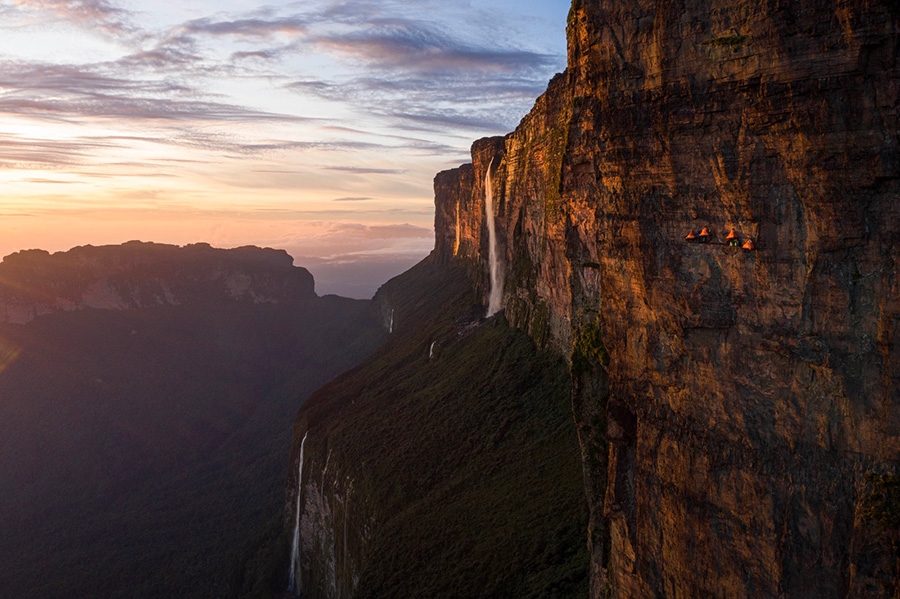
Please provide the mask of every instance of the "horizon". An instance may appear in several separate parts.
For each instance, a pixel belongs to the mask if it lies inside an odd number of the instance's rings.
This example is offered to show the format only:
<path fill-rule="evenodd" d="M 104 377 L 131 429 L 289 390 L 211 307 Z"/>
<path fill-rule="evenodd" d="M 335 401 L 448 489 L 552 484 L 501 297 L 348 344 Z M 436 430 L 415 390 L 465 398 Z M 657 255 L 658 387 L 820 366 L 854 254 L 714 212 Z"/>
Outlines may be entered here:
<path fill-rule="evenodd" d="M 27 249 L 64 251 L 80 245 L 109 245 L 134 240 L 181 245 L 203 242 L 223 248 L 251 245 L 284 249 L 316 277 L 318 293 L 370 298 L 379 285 L 425 257 L 433 246 L 433 176 L 470 160 L 468 150 L 475 139 L 511 132 L 566 61 L 565 23 L 569 2 L 505 1 L 450 6 L 428 0 L 414 4 L 395 2 L 233 2 L 225 6 L 202 0 L 176 5 L 108 0 L 16 0 L 0 3 L 0 89 L 0 176 L 6 191 L 0 203 L 0 221 L 4 229 L 0 256 Z"/>

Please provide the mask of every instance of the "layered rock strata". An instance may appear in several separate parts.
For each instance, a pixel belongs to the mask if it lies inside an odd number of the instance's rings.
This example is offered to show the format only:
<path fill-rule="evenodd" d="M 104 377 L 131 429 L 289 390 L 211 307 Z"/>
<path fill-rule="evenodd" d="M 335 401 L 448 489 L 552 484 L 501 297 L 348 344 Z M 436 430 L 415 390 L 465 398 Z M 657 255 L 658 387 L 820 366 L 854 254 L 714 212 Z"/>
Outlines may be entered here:
<path fill-rule="evenodd" d="M 541 344 L 570 357 L 574 406 L 591 509 L 592 597 L 895 597 L 898 590 L 900 521 L 900 354 L 895 345 L 900 312 L 897 273 L 900 242 L 899 9 L 890 1 L 811 0 L 769 3 L 655 0 L 576 0 L 569 19 L 569 67 L 551 85 L 513 134 L 475 143 L 472 164 L 436 177 L 436 251 L 440 260 L 467 260 L 487 287 L 487 251 L 483 207 L 485 169 L 493 168 L 507 317 Z M 713 232 L 710 243 L 686 243 L 685 234 L 707 227 Z M 756 245 L 747 251 L 723 243 L 730 230 Z"/>
<path fill-rule="evenodd" d="M 53 254 L 40 250 L 21 251 L 5 257 L 0 265 L 0 322 L 24 324 L 43 314 L 89 308 L 119 310 L 222 300 L 258 303 L 279 303 L 303 301 L 315 297 L 313 276 L 305 269 L 293 266 L 293 259 L 282 250 L 247 247 L 228 250 L 213 248 L 207 244 L 196 244 L 182 247 L 152 243 L 130 242 L 119 246 L 85 246 Z"/>

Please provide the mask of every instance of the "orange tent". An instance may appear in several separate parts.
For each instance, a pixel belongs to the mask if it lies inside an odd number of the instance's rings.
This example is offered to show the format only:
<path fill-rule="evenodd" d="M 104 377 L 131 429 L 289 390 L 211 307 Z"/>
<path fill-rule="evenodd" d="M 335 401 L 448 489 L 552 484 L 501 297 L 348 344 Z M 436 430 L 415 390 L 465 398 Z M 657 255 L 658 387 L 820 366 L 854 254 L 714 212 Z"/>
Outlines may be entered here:
<path fill-rule="evenodd" d="M 754 250 L 755 246 L 752 240 L 748 239 L 743 245 L 742 248 L 749 251 Z"/>
<path fill-rule="evenodd" d="M 685 236 L 685 240 L 690 241 L 694 241 L 697 237 L 693 230 L 692 230 Z"/>
<path fill-rule="evenodd" d="M 700 237 L 707 237 L 710 235 L 709 231 L 707 227 L 703 227 L 703 228 L 699 234 Z"/>
<path fill-rule="evenodd" d="M 728 241 L 739 238 L 734 228 L 732 228 L 728 234 L 725 241 Z"/>

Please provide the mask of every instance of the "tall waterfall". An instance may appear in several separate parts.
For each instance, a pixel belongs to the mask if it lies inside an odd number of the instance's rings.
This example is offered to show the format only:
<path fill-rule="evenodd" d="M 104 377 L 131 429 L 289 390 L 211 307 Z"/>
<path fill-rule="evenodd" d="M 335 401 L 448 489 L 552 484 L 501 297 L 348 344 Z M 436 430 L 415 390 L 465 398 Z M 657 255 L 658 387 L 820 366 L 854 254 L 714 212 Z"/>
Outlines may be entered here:
<path fill-rule="evenodd" d="M 491 184 L 491 173 L 492 159 L 487 168 L 485 178 L 485 213 L 488 230 L 489 244 L 490 288 L 488 307 L 486 316 L 490 317 L 501 309 L 503 289 L 499 268 L 496 235 L 496 229 L 493 205 L 493 196 Z"/>
<path fill-rule="evenodd" d="M 309 431 L 307 430 L 301 442 L 298 475 L 298 481 L 295 517 L 295 524 L 292 545 L 291 564 L 289 584 L 289 589 L 290 593 L 299 594 L 300 588 L 300 511 L 302 484 L 302 478 L 305 442 Z"/>
<path fill-rule="evenodd" d="M 453 255 L 456 256 L 459 254 L 460 242 L 461 235 L 460 212 L 460 204 L 458 199 L 456 205 L 455 233 L 455 240 L 454 244 Z"/>

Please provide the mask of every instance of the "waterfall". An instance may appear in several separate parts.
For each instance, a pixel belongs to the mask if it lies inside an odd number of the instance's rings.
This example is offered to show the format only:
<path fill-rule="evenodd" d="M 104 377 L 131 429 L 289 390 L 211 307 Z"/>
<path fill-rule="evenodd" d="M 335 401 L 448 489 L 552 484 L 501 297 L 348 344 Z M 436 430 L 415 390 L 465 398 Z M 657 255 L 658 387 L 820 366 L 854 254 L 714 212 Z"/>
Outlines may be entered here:
<path fill-rule="evenodd" d="M 492 159 L 487 168 L 485 178 L 485 214 L 488 228 L 489 246 L 490 286 L 488 308 L 486 316 L 490 317 L 500 310 L 503 291 L 499 268 L 497 251 L 496 230 L 493 205 L 493 197 L 491 183 L 491 171 Z"/>
<path fill-rule="evenodd" d="M 459 252 L 461 231 L 460 216 L 460 204 L 458 199 L 456 205 L 455 235 L 455 239 L 453 253 L 454 256 L 457 256 Z"/>
<path fill-rule="evenodd" d="M 393 330 L 394 316 L 394 311 L 395 310 L 391 309 L 390 319 L 389 330 L 389 334 L 392 334 Z"/>
<path fill-rule="evenodd" d="M 301 443 L 298 473 L 298 480 L 295 517 L 295 524 L 292 545 L 291 564 L 289 584 L 289 592 L 299 594 L 300 586 L 300 513 L 302 481 L 305 443 L 309 430 L 304 435 Z"/>
<path fill-rule="evenodd" d="M 432 359 L 433 357 L 434 348 L 436 343 L 436 341 L 433 341 L 430 346 L 429 351 L 429 359 Z"/>

